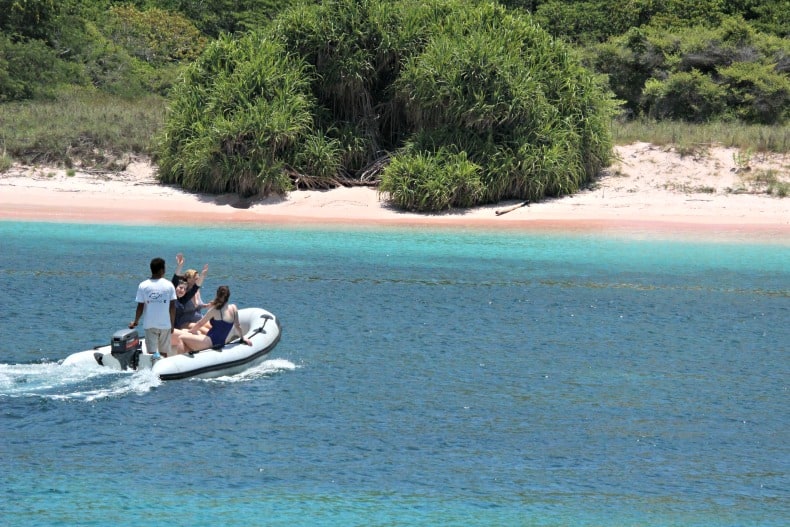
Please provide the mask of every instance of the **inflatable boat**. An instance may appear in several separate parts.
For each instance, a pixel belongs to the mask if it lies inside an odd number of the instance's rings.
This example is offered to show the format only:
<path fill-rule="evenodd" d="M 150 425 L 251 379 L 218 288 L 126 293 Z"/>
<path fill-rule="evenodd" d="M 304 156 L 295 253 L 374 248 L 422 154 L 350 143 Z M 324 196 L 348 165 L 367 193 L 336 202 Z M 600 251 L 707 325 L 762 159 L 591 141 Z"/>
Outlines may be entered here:
<path fill-rule="evenodd" d="M 63 362 L 63 366 L 93 365 L 97 364 L 106 368 L 119 371 L 133 371 L 149 369 L 163 380 L 174 380 L 192 377 L 211 378 L 236 374 L 260 363 L 275 347 L 280 340 L 281 328 L 279 321 L 272 313 L 260 308 L 239 309 L 239 320 L 246 337 L 251 341 L 252 345 L 247 345 L 237 336 L 231 336 L 229 342 L 223 346 L 196 352 L 175 355 L 164 358 L 156 358 L 147 351 L 144 339 L 140 338 L 136 330 L 128 329 L 118 331 L 113 334 L 110 344 L 69 355 Z"/>

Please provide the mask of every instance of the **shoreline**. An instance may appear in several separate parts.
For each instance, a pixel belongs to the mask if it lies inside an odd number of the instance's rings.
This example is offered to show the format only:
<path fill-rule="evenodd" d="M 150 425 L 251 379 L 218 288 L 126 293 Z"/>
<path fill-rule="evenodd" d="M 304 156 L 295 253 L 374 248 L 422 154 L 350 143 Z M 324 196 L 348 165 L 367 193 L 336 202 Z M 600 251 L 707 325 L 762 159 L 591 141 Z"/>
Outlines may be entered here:
<path fill-rule="evenodd" d="M 676 152 L 644 143 L 616 147 L 617 161 L 589 187 L 573 195 L 534 203 L 497 216 L 499 212 L 522 203 L 514 200 L 470 209 L 431 214 L 421 214 L 398 211 L 379 199 L 376 188 L 356 187 L 327 190 L 293 191 L 286 198 L 243 199 L 231 194 L 213 196 L 191 193 L 156 182 L 156 168 L 144 160 L 132 161 L 123 172 L 108 174 L 79 172 L 69 177 L 64 169 L 17 166 L 0 175 L 0 221 L 197 225 L 254 225 L 284 227 L 387 227 L 442 228 L 536 232 L 601 233 L 641 237 L 710 238 L 790 244 L 790 197 L 782 198 L 759 193 L 757 174 L 777 174 L 781 181 L 790 182 L 790 157 L 783 155 L 756 155 L 748 167 L 735 166 L 736 149 L 712 148 L 704 155 L 682 157 Z"/>

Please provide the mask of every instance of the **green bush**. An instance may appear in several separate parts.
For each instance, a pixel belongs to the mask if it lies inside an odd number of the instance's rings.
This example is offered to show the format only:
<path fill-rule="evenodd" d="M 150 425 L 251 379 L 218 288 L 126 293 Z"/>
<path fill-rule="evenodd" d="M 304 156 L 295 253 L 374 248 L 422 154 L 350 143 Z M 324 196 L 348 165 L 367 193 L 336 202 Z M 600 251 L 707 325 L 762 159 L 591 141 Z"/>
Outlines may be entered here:
<path fill-rule="evenodd" d="M 297 0 L 213 0 L 209 1 L 177 0 L 148 0 L 138 2 L 172 12 L 179 12 L 195 24 L 202 33 L 212 38 L 216 38 L 225 33 L 235 34 L 262 28 L 278 13 Z"/>
<path fill-rule="evenodd" d="M 168 62 L 164 64 L 155 64 L 134 56 L 122 46 L 105 36 L 94 23 L 86 23 L 79 37 L 81 41 L 79 53 L 73 60 L 81 62 L 91 84 L 100 90 L 110 94 L 131 98 L 144 96 L 152 93 L 162 95 L 167 94 L 180 74 L 182 67 L 180 63 Z"/>
<path fill-rule="evenodd" d="M 723 100 L 724 89 L 709 77 L 696 70 L 689 72 L 679 72 L 670 74 L 666 80 L 660 81 L 654 78 L 647 81 L 643 94 L 643 103 L 647 114 L 650 118 L 661 119 L 679 119 L 694 122 L 703 122 L 721 113 L 724 107 Z"/>
<path fill-rule="evenodd" d="M 656 27 L 637 28 L 595 47 L 589 62 L 595 70 L 607 75 L 610 87 L 633 117 L 677 118 L 697 121 L 715 118 L 738 118 L 750 123 L 784 123 L 788 117 L 787 83 L 789 74 L 790 41 L 756 31 L 740 17 L 727 17 L 718 27 L 712 28 L 700 26 L 668 29 Z"/>
<path fill-rule="evenodd" d="M 298 147 L 314 136 L 313 123 L 314 99 L 310 91 L 312 76 L 304 64 L 290 55 L 281 44 L 259 35 L 253 34 L 238 40 L 226 35 L 212 43 L 198 60 L 186 69 L 183 81 L 173 89 L 170 109 L 163 130 L 158 139 L 159 175 L 164 183 L 174 183 L 195 191 L 218 193 L 236 192 L 246 196 L 255 194 L 284 193 L 292 187 L 283 169 L 296 163 Z M 314 158 L 304 155 L 301 160 L 312 162 Z"/>
<path fill-rule="evenodd" d="M 357 174 L 389 153 L 393 162 L 381 174 L 383 193 L 393 188 L 393 202 L 406 209 L 429 210 L 468 206 L 510 198 L 535 198 L 573 192 L 610 161 L 612 147 L 608 128 L 614 105 L 599 84 L 568 47 L 552 39 L 527 17 L 488 2 L 400 0 L 334 0 L 315 4 L 299 4 L 280 15 L 268 29 L 235 40 L 227 36 L 210 45 L 173 92 L 171 108 L 160 143 L 160 173 L 162 180 L 204 192 L 285 193 L 290 187 L 284 174 L 294 175 L 299 184 L 333 184 L 337 175 Z M 401 193 L 411 176 L 413 197 Z"/>
<path fill-rule="evenodd" d="M 738 118 L 749 123 L 776 124 L 786 122 L 790 115 L 790 78 L 785 74 L 777 73 L 774 66 L 749 62 L 738 62 L 726 67 L 719 68 L 718 72 L 727 91 L 728 106 L 735 111 Z"/>
<path fill-rule="evenodd" d="M 0 31 L 3 35 L 11 37 L 13 41 L 36 40 L 46 40 L 62 8 L 62 2 L 55 0 L 0 0 Z"/>
<path fill-rule="evenodd" d="M 648 6 L 642 5 L 638 2 L 614 2 L 597 0 L 568 2 L 563 0 L 550 0 L 541 3 L 534 11 L 535 20 L 553 36 L 578 43 L 601 42 L 612 36 L 621 34 L 632 27 L 637 27 L 647 22 L 651 15 Z"/>
<path fill-rule="evenodd" d="M 467 152 L 470 160 L 481 166 L 485 189 L 476 199 L 475 204 L 510 198 L 538 200 L 545 196 L 573 193 L 610 161 L 611 145 L 608 128 L 612 105 L 589 72 L 583 68 L 568 48 L 552 39 L 525 17 L 508 17 L 498 8 L 482 4 L 478 9 L 446 20 L 444 33 L 433 38 L 420 53 L 406 62 L 400 77 L 395 83 L 396 98 L 403 103 L 409 128 L 431 136 L 437 147 L 454 145 Z M 383 185 L 389 176 L 387 169 L 382 178 Z"/>
<path fill-rule="evenodd" d="M 295 153 L 294 164 L 300 167 L 300 170 L 312 175 L 321 180 L 326 180 L 335 178 L 339 173 L 341 169 L 341 147 L 339 141 L 322 134 L 307 136 L 300 149 Z"/>
<path fill-rule="evenodd" d="M 625 33 L 631 28 L 637 28 L 649 25 L 663 28 L 701 25 L 715 28 L 726 14 L 722 0 L 625 0 L 550 0 L 540 2 L 534 10 L 536 21 L 551 34 L 556 37 L 579 43 L 603 42 L 611 37 Z"/>
<path fill-rule="evenodd" d="M 159 65 L 177 62 L 195 60 L 205 47 L 206 40 L 189 20 L 182 15 L 154 8 L 142 12 L 129 5 L 111 7 L 102 31 L 111 41 L 125 49 L 130 55 L 151 64 Z"/>
<path fill-rule="evenodd" d="M 387 174 L 378 191 L 388 195 L 395 205 L 403 209 L 424 212 L 445 210 L 455 207 L 468 207 L 477 203 L 484 192 L 481 176 L 482 170 L 480 166 L 470 161 L 464 152 L 452 154 L 443 148 L 436 152 L 418 152 L 405 154 L 395 157 L 387 169 Z"/>
<path fill-rule="evenodd" d="M 786 0 L 770 0 L 756 1 L 750 2 L 746 1 L 747 6 L 746 13 L 742 13 L 757 30 L 780 37 L 785 38 L 790 37 L 790 11 Z"/>
<path fill-rule="evenodd" d="M 15 42 L 0 34 L 0 102 L 13 100 L 28 99 L 36 97 L 51 97 L 57 90 L 59 85 L 69 83 L 77 83 L 84 79 L 79 66 L 60 60 L 53 49 L 41 40 L 30 40 Z"/>

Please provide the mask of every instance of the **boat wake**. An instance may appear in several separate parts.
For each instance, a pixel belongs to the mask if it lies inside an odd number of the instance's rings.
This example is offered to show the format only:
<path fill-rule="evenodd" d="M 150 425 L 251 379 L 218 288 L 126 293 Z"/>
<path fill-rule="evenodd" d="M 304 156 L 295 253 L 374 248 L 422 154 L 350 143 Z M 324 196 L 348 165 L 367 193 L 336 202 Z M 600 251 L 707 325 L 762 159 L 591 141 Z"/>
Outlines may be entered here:
<path fill-rule="evenodd" d="M 257 379 L 271 376 L 282 371 L 290 371 L 294 370 L 298 367 L 291 362 L 285 359 L 272 359 L 264 361 L 260 364 L 235 375 L 223 376 L 211 379 L 204 379 L 203 382 L 216 383 L 230 383 L 247 382 Z"/>
<path fill-rule="evenodd" d="M 163 382 L 149 372 L 136 372 L 131 375 L 110 371 L 97 365 L 63 366 L 55 361 L 31 364 L 0 364 L 0 398 L 9 397 L 14 398 L 37 397 L 54 400 L 76 400 L 91 401 L 130 394 L 147 392 Z"/>
<path fill-rule="evenodd" d="M 53 400 L 74 400 L 87 402 L 130 395 L 143 395 L 164 383 L 150 370 L 143 370 L 132 372 L 120 372 L 106 369 L 96 364 L 63 365 L 58 362 L 43 362 L 31 364 L 0 364 L 0 401 L 4 398 L 17 398 L 36 397 Z M 192 379 L 201 382 L 224 383 L 248 382 L 268 377 L 280 372 L 293 370 L 298 367 L 286 359 L 270 359 L 239 374 L 201 381 Z"/>

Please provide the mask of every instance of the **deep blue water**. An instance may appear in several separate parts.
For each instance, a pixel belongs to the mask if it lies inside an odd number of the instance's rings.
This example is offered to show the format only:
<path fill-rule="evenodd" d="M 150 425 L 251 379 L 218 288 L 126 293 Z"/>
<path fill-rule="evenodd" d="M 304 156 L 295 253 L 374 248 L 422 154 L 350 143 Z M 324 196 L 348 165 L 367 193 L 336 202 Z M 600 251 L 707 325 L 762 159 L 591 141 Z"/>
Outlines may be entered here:
<path fill-rule="evenodd" d="M 5 300 L 0 323 L 0 516 L 7 525 L 513 526 L 777 526 L 790 524 L 790 397 L 790 246 L 617 239 L 593 236 L 382 229 L 356 230 L 149 227 L 0 222 L 0 289 Z M 165 257 L 172 272 L 177 251 L 185 252 L 188 267 L 211 266 L 203 297 L 227 283 L 238 306 L 263 306 L 280 316 L 284 337 L 267 362 L 243 375 L 211 381 L 191 380 L 162 383 L 144 374 L 114 374 L 59 366 L 68 354 L 105 343 L 134 316 L 134 292 L 153 256 Z"/>

